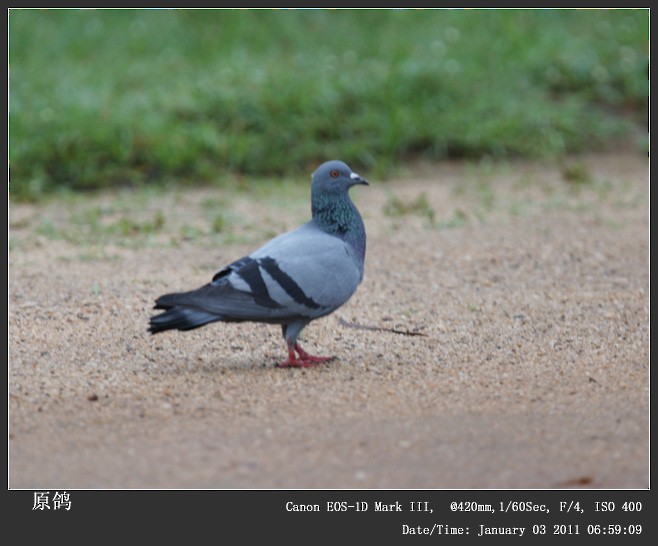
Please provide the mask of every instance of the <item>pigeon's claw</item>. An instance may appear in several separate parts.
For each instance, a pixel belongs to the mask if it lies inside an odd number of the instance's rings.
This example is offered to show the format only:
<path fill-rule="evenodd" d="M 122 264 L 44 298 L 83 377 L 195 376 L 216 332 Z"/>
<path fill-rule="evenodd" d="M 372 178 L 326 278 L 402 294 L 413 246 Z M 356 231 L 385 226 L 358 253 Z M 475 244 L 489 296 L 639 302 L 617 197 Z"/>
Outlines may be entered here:
<path fill-rule="evenodd" d="M 327 362 L 335 360 L 335 357 L 317 356 L 312 356 L 302 349 L 298 343 L 289 344 L 288 349 L 288 359 L 284 362 L 278 364 L 278 367 L 301 367 L 303 368 L 316 366 L 318 363 Z"/>

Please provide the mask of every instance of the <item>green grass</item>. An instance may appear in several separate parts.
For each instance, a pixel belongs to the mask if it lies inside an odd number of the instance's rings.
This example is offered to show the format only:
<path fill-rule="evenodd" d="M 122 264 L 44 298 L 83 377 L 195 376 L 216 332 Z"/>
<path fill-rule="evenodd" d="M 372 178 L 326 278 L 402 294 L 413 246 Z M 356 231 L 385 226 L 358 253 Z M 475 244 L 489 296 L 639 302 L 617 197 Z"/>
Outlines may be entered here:
<path fill-rule="evenodd" d="M 431 206 L 425 193 L 421 193 L 415 200 L 406 202 L 394 195 L 391 195 L 384 207 L 384 215 L 391 217 L 398 217 L 413 214 L 427 218 L 430 225 L 434 225 L 436 212 Z"/>
<path fill-rule="evenodd" d="M 357 169 L 379 177 L 411 159 L 539 157 L 588 150 L 647 131 L 649 10 L 173 10 L 11 10 L 9 15 L 11 196 L 20 200 L 36 199 L 66 189 L 77 191 L 142 185 L 225 183 L 237 175 L 306 177 L 321 160 L 340 157 Z"/>

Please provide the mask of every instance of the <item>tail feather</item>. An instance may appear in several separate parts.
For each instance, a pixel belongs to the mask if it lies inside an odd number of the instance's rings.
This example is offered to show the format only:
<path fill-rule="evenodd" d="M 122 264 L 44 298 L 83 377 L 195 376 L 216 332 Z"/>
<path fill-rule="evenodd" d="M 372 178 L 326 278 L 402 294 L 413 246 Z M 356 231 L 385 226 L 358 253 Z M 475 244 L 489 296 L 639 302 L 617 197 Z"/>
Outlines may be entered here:
<path fill-rule="evenodd" d="M 205 325 L 211 322 L 222 320 L 221 316 L 194 309 L 181 307 L 173 307 L 162 313 L 155 316 L 151 317 L 148 331 L 153 334 L 172 329 L 185 331 L 194 329 Z"/>
<path fill-rule="evenodd" d="M 208 284 L 192 291 L 166 294 L 158 298 L 155 303 L 155 309 L 164 310 L 161 314 L 151 317 L 148 331 L 153 334 L 171 329 L 184 330 L 191 330 L 216 321 L 234 322 L 251 321 L 279 323 L 286 322 L 292 318 L 297 318 L 296 314 L 281 306 L 274 307 L 270 305 L 264 306 L 258 303 L 253 294 L 243 291 L 234 289 L 228 282 L 220 282 L 213 284 Z"/>

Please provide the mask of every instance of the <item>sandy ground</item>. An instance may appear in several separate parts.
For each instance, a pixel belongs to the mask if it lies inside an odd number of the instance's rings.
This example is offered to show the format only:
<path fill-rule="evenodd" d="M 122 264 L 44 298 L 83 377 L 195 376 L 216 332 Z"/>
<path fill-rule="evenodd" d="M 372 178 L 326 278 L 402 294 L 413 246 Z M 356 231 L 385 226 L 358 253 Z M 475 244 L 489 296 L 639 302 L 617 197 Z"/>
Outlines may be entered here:
<path fill-rule="evenodd" d="M 309 352 L 336 355 L 337 361 L 311 369 L 280 369 L 274 365 L 286 357 L 278 326 L 217 324 L 189 333 L 170 332 L 152 337 L 145 332 L 153 301 L 161 293 L 204 285 L 220 267 L 255 248 L 273 234 L 301 223 L 308 215 L 307 193 L 287 202 L 275 189 L 266 194 L 233 193 L 229 198 L 242 235 L 217 246 L 210 237 L 183 238 L 163 232 L 146 244 L 126 245 L 120 239 L 80 244 L 43 234 L 43 221 L 65 228 L 78 207 L 58 202 L 39 205 L 9 204 L 8 334 L 9 338 L 9 488 L 645 488 L 649 486 L 649 176 L 646 156 L 611 154 L 568 159 L 564 164 L 509 164 L 500 166 L 445 164 L 415 167 L 403 180 L 371 181 L 371 187 L 351 190 L 366 222 L 369 237 L 365 280 L 351 301 L 332 315 L 310 325 L 302 337 Z M 207 188 L 152 196 L 143 213 L 166 209 L 166 228 L 191 221 L 208 231 L 200 210 L 209 199 L 224 199 L 220 191 Z M 589 183 L 568 182 L 565 170 L 589 174 Z M 86 199 L 84 207 L 99 207 L 113 199 L 112 195 Z"/>

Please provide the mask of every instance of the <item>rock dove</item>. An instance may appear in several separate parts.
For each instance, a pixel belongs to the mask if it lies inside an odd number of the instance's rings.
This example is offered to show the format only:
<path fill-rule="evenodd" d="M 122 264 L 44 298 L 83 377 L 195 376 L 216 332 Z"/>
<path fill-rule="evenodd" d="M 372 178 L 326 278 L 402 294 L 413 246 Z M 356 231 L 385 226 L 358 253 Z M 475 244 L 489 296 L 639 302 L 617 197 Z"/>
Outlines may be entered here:
<path fill-rule="evenodd" d="M 355 185 L 368 185 L 368 181 L 354 172 L 342 161 L 334 160 L 322 163 L 312 175 L 311 196 L 312 219 L 298 228 L 276 237 L 254 252 L 233 262 L 216 273 L 210 283 L 192 291 L 163 295 L 156 300 L 154 309 L 164 309 L 164 313 L 151 317 L 149 331 L 153 334 L 171 329 L 191 330 L 216 321 L 233 322 L 246 321 L 281 324 L 288 351 L 288 359 L 279 367 L 307 367 L 335 358 L 310 355 L 300 347 L 298 337 L 303 328 L 313 320 L 330 314 L 350 299 L 363 279 L 366 244 L 365 228 L 361 215 L 348 194 L 349 188 Z"/>

